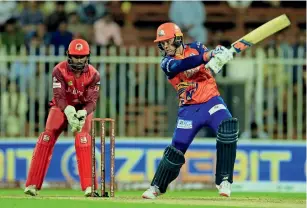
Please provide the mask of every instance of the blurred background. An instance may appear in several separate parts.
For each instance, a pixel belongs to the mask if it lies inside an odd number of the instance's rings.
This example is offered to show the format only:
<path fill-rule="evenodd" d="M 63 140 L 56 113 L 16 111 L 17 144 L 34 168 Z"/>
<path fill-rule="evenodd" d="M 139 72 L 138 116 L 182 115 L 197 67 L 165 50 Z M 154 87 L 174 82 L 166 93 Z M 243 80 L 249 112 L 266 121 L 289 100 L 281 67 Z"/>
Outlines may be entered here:
<path fill-rule="evenodd" d="M 281 187 L 291 191 L 301 190 L 305 182 L 306 136 L 306 2 L 292 1 L 156 1 L 52 1 L 1 1 L 0 16 L 0 160 L 1 167 L 0 178 L 1 184 L 23 185 L 37 136 L 43 131 L 49 108 L 48 104 L 52 97 L 52 84 L 51 75 L 53 67 L 59 62 L 66 59 L 65 52 L 71 40 L 75 38 L 83 38 L 91 44 L 91 64 L 100 71 L 102 83 L 100 99 L 94 116 L 103 118 L 107 117 L 116 118 L 117 154 L 116 168 L 119 187 L 131 187 L 126 184 L 145 182 L 144 188 L 153 175 L 155 166 L 162 155 L 164 147 L 170 142 L 176 122 L 178 104 L 175 91 L 167 81 L 160 67 L 161 56 L 154 42 L 157 27 L 162 23 L 172 21 L 179 25 L 183 31 L 185 43 L 201 40 L 210 50 L 219 44 L 230 47 L 230 44 L 262 24 L 284 13 L 288 16 L 292 23 L 290 27 L 270 37 L 239 55 L 224 68 L 222 72 L 215 77 L 222 95 L 232 114 L 240 120 L 240 142 L 237 159 L 236 177 L 239 182 L 252 184 L 257 182 L 259 189 L 270 187 L 276 191 Z M 188 154 L 183 176 L 178 179 L 179 184 L 189 183 L 212 184 L 214 169 L 215 134 L 208 129 L 202 129 L 191 148 L 191 155 Z M 47 182 L 60 182 L 71 185 L 78 181 L 78 175 L 75 164 L 72 135 L 69 129 L 62 134 L 55 149 L 55 155 L 46 179 Z M 297 170 L 295 174 L 288 170 Z M 241 185 L 237 190 L 244 190 Z"/>

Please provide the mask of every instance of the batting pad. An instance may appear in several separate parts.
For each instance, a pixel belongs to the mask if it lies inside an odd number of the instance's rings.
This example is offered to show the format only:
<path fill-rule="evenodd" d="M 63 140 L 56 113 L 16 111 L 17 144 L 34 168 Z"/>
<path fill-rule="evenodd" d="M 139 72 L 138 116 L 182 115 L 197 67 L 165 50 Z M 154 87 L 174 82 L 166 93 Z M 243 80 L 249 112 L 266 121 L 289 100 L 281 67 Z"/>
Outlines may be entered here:
<path fill-rule="evenodd" d="M 34 150 L 30 167 L 26 183 L 26 187 L 31 185 L 35 185 L 38 190 L 40 190 L 44 179 L 48 169 L 52 156 L 53 149 L 55 144 L 55 138 L 53 134 L 49 132 L 45 132 L 41 133 L 38 139 L 36 146 Z"/>
<path fill-rule="evenodd" d="M 82 133 L 77 133 L 75 137 L 75 146 L 77 162 L 81 186 L 81 187 L 84 192 L 86 188 L 91 186 L 91 136 L 87 133 L 80 132 Z M 97 188 L 97 183 L 95 183 L 95 191 Z"/>
<path fill-rule="evenodd" d="M 151 184 L 153 186 L 157 186 L 159 189 L 161 193 L 165 193 L 168 186 L 172 181 L 178 177 L 180 170 L 182 166 L 185 162 L 185 159 L 183 153 L 174 147 L 170 145 L 165 149 L 163 157 L 157 169 Z"/>
<path fill-rule="evenodd" d="M 228 180 L 231 184 L 233 181 L 233 175 L 234 165 L 236 157 L 237 142 L 239 133 L 239 124 L 237 119 L 235 118 L 232 118 L 222 121 L 219 127 L 217 135 L 217 142 L 216 146 L 217 152 L 216 159 L 217 157 L 216 166 L 216 184 L 219 185 L 224 180 Z"/>

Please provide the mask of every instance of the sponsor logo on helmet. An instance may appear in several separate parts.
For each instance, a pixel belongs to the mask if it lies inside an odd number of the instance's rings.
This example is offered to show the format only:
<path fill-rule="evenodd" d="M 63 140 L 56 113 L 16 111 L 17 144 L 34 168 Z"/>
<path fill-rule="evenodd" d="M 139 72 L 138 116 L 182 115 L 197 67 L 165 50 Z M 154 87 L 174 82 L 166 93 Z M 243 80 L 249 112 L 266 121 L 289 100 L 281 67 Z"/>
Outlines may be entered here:
<path fill-rule="evenodd" d="M 164 30 L 160 30 L 158 33 L 159 36 L 165 36 L 165 34 Z"/>
<path fill-rule="evenodd" d="M 77 43 L 79 44 L 76 44 L 76 50 L 82 51 L 81 50 L 83 49 L 83 45 L 81 43 Z"/>

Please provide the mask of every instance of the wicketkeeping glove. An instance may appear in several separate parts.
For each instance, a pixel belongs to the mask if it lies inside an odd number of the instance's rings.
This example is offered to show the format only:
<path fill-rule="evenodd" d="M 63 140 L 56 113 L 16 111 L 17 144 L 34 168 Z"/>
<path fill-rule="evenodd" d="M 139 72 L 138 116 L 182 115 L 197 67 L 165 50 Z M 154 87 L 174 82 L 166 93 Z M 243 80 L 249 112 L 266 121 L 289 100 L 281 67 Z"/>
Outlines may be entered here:
<path fill-rule="evenodd" d="M 78 130 L 79 126 L 80 126 L 80 122 L 78 118 L 77 117 L 77 113 L 75 109 L 76 108 L 70 105 L 68 105 L 64 110 L 64 112 L 67 118 L 68 122 L 70 125 L 72 129 L 72 132 L 76 132 L 74 131 Z"/>
<path fill-rule="evenodd" d="M 205 66 L 206 68 L 210 68 L 215 74 L 219 73 L 223 66 L 229 61 L 233 59 L 233 53 L 228 49 L 223 46 L 217 46 L 212 52 L 212 57 L 209 61 Z"/>
<path fill-rule="evenodd" d="M 78 131 L 80 132 L 83 127 L 84 126 L 87 115 L 87 111 L 85 110 L 78 110 L 77 113 L 77 117 L 79 121 Z"/>

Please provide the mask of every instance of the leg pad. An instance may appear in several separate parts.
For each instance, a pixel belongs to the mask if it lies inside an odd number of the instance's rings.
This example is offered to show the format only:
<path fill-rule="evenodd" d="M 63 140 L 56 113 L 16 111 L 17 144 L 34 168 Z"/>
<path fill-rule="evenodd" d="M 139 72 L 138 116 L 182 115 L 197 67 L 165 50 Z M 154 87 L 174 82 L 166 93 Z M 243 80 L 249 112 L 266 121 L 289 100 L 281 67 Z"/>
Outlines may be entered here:
<path fill-rule="evenodd" d="M 151 184 L 153 186 L 157 186 L 159 189 L 161 193 L 165 193 L 168 186 L 172 181 L 178 177 L 180 170 L 182 166 L 185 162 L 185 159 L 183 153 L 174 147 L 170 145 L 165 149 L 163 157 L 157 169 L 154 177 Z"/>
<path fill-rule="evenodd" d="M 87 133 L 86 133 L 80 132 L 82 133 L 77 133 L 75 137 L 75 145 L 77 162 L 81 186 L 81 187 L 84 192 L 86 188 L 91 186 L 91 172 L 92 168 L 91 163 L 91 136 Z M 97 188 L 97 184 L 95 184 L 95 189 Z"/>
<path fill-rule="evenodd" d="M 30 167 L 26 183 L 26 187 L 30 186 L 31 185 L 35 186 L 37 190 L 40 190 L 44 179 L 48 169 L 52 156 L 53 149 L 56 141 L 55 136 L 50 132 L 46 131 L 46 132 L 41 133 L 38 139 L 36 146 L 34 150 Z"/>
<path fill-rule="evenodd" d="M 233 181 L 233 175 L 234 165 L 236 157 L 237 142 L 239 133 L 239 124 L 237 119 L 235 118 L 231 118 L 221 122 L 218 129 L 217 138 L 217 142 L 216 146 L 217 152 L 216 159 L 217 157 L 216 166 L 216 184 L 219 185 L 224 180 L 228 180 L 231 184 Z"/>

